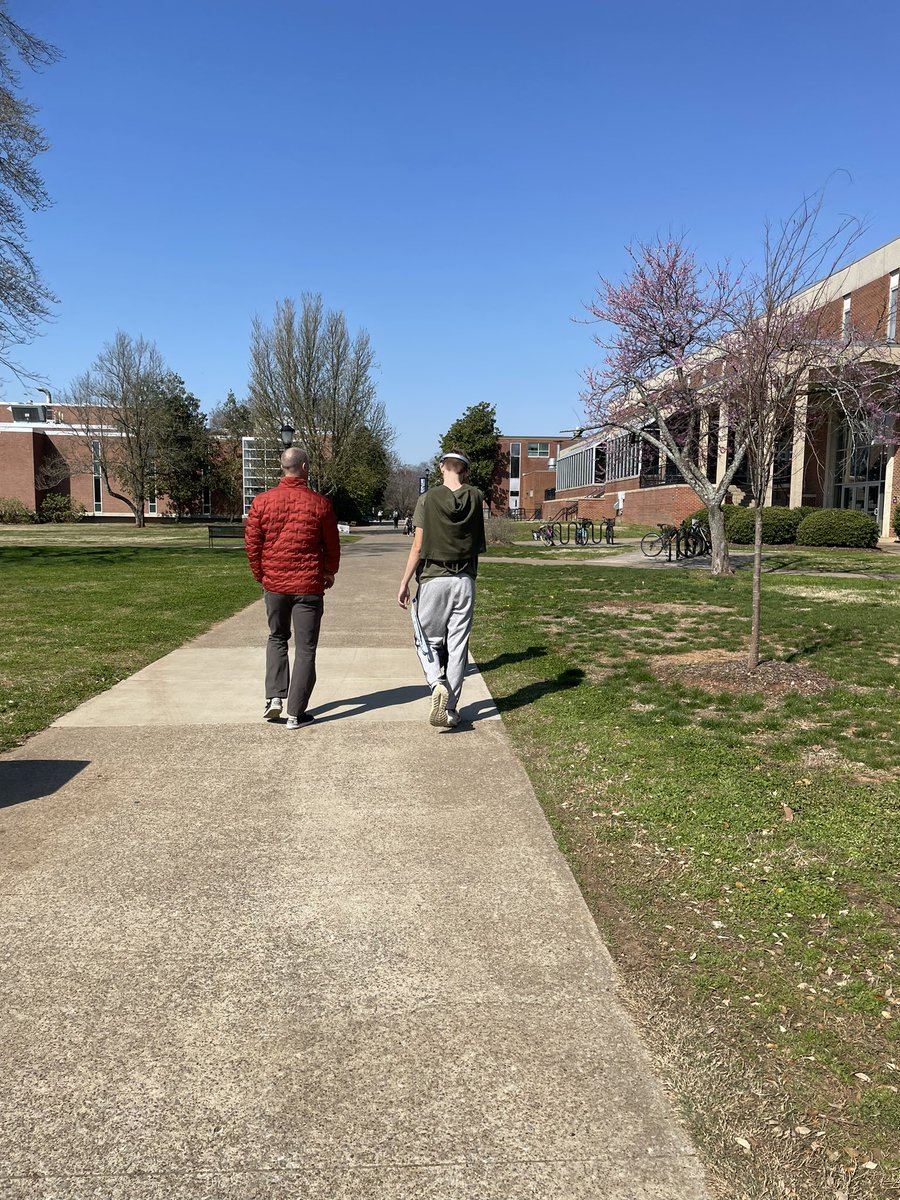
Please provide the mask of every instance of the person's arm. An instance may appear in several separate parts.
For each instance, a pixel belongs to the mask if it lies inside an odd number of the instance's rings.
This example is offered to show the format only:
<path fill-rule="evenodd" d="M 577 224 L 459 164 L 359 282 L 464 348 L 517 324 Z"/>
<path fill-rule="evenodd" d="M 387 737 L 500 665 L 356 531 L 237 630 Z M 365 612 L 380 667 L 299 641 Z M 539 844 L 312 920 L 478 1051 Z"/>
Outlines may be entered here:
<path fill-rule="evenodd" d="M 257 582 L 262 582 L 262 545 L 263 539 L 259 516 L 259 507 L 256 497 L 251 505 L 246 521 L 245 532 L 245 549 L 252 573 Z"/>
<path fill-rule="evenodd" d="M 398 594 L 397 601 L 400 607 L 404 609 L 408 608 L 410 598 L 409 585 L 413 577 L 422 554 L 423 532 L 422 528 L 416 528 L 412 546 L 410 551 Z"/>
<path fill-rule="evenodd" d="M 333 509 L 330 505 L 322 521 L 322 538 L 324 583 L 326 590 L 332 587 L 339 568 L 340 558 L 340 539 L 336 519 Z"/>

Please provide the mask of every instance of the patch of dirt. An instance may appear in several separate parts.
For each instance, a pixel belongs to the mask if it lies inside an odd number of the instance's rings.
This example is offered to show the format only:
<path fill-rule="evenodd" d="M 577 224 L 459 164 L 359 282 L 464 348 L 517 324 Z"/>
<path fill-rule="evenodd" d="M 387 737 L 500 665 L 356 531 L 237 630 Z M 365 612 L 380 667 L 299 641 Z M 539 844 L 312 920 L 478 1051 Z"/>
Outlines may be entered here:
<path fill-rule="evenodd" d="M 801 764 L 805 769 L 838 771 L 848 776 L 854 782 L 864 784 L 868 783 L 880 785 L 900 778 L 900 768 L 873 768 L 863 763 L 851 761 L 833 749 L 816 745 L 809 748 L 802 757 Z"/>
<path fill-rule="evenodd" d="M 801 664 L 777 660 L 761 661 L 756 671 L 748 670 L 746 652 L 729 653 L 714 649 L 649 659 L 649 667 L 660 680 L 674 680 L 709 691 L 721 691 L 739 694 L 751 692 L 775 696 L 794 694 L 806 696 L 820 695 L 834 688 L 836 683 L 821 672 Z"/>
<path fill-rule="evenodd" d="M 597 613 L 615 614 L 630 611 L 636 615 L 640 612 L 648 612 L 652 614 L 669 613 L 691 617 L 697 617 L 697 610 L 696 606 L 681 603 L 660 603 L 630 599 L 606 601 L 602 604 L 585 605 L 586 611 Z M 710 613 L 731 614 L 732 610 L 725 607 L 703 604 L 703 613 Z"/>

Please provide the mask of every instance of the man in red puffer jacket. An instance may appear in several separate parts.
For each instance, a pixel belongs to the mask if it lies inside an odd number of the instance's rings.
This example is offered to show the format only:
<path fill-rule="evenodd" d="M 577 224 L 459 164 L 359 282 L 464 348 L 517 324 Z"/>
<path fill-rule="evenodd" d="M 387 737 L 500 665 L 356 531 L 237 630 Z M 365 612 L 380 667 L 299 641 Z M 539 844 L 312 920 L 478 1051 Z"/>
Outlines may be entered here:
<path fill-rule="evenodd" d="M 315 720 L 306 710 L 316 679 L 315 657 L 323 609 L 323 593 L 333 585 L 340 561 L 340 542 L 335 516 L 330 501 L 308 487 L 309 459 L 301 449 L 292 446 L 280 456 L 284 476 L 276 487 L 254 497 L 246 523 L 245 546 L 252 573 L 264 589 L 269 631 L 266 659 L 266 702 L 264 718 L 271 721 L 280 717 L 286 702 L 288 728 L 294 730 Z M 296 641 L 293 671 L 289 667 L 288 644 L 292 630 Z"/>

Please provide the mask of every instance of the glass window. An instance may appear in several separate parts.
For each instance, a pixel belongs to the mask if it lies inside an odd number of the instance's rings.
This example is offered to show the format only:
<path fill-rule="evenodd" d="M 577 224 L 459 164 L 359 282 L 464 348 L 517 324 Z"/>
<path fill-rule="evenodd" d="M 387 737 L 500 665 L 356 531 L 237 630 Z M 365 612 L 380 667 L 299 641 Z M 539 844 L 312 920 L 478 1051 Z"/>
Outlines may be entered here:
<path fill-rule="evenodd" d="M 509 475 L 511 480 L 516 480 L 520 478 L 521 443 L 514 442 L 510 444 L 509 459 Z"/>
<path fill-rule="evenodd" d="M 891 274 L 890 279 L 889 304 L 888 308 L 887 329 L 887 339 L 896 341 L 897 329 L 898 291 L 900 288 L 900 270 Z"/>
<path fill-rule="evenodd" d="M 93 495 L 93 511 L 96 513 L 102 512 L 102 491 L 101 468 L 101 446 L 99 441 L 93 441 L 92 446 Z"/>
<path fill-rule="evenodd" d="M 549 457 L 549 442 L 537 442 L 535 443 L 529 443 L 527 453 L 529 458 Z"/>
<path fill-rule="evenodd" d="M 243 454 L 243 475 L 244 515 L 246 516 L 255 495 L 275 485 L 280 477 L 280 456 L 282 448 L 273 441 L 245 436 L 242 440 Z"/>

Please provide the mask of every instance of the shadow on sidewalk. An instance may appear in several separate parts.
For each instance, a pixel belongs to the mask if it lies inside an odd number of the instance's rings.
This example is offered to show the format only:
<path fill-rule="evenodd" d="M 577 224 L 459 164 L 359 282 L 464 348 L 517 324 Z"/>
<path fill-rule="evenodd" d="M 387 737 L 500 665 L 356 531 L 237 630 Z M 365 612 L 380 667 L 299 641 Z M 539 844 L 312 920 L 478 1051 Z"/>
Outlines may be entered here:
<path fill-rule="evenodd" d="M 310 711 L 315 715 L 317 724 L 352 717 L 364 713 L 421 700 L 427 693 L 427 686 L 423 683 L 386 689 L 353 697 L 348 697 L 311 707 Z M 331 710 L 345 710 L 336 712 Z"/>
<path fill-rule="evenodd" d="M 0 762 L 0 809 L 48 796 L 56 792 L 89 765 L 89 760 L 19 760 Z"/>

